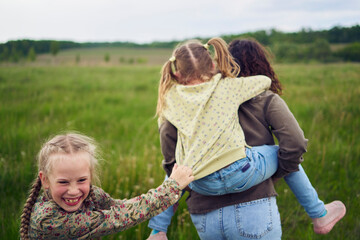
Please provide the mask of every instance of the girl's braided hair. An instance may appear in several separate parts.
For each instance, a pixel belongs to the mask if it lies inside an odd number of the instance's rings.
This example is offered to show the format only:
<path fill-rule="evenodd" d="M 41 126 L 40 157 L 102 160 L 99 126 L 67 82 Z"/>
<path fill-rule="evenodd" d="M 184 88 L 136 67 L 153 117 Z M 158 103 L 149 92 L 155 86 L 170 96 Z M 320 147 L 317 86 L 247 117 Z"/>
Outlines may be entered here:
<path fill-rule="evenodd" d="M 53 163 L 50 156 L 54 154 L 77 154 L 75 153 L 85 152 L 89 153 L 90 159 L 90 164 L 91 182 L 99 183 L 99 179 L 97 170 L 99 155 L 97 146 L 94 140 L 87 136 L 77 133 L 67 133 L 65 134 L 57 135 L 44 143 L 37 157 L 38 163 L 38 170 L 43 171 L 45 176 L 49 176 Z M 38 198 L 42 185 L 40 177 L 36 177 L 29 192 L 29 196 L 25 203 L 21 217 L 20 230 L 20 236 L 22 240 L 29 239 L 28 234 L 32 210 L 37 198 Z M 95 196 L 92 187 L 90 189 L 88 200 L 91 201 L 95 200 Z"/>
<path fill-rule="evenodd" d="M 21 239 L 26 240 L 24 239 L 29 239 L 28 236 L 28 229 L 30 222 L 30 218 L 32 210 L 32 209 L 39 194 L 41 187 L 41 182 L 40 177 L 37 177 L 33 183 L 30 192 L 29 196 L 24 206 L 22 215 L 21 216 L 20 235 Z"/>

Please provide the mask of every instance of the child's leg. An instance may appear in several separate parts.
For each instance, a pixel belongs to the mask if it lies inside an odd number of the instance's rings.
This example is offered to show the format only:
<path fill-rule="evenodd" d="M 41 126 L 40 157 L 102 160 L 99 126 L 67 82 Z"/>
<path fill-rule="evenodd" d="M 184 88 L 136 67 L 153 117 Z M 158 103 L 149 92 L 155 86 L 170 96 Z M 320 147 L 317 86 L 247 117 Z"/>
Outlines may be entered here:
<path fill-rule="evenodd" d="M 318 218 L 326 214 L 325 204 L 319 199 L 316 191 L 312 185 L 305 172 L 301 165 L 299 165 L 299 171 L 293 172 L 288 175 L 284 177 L 284 179 L 296 197 L 299 203 L 303 206 L 309 217 L 314 218 Z"/>
<path fill-rule="evenodd" d="M 167 229 L 171 222 L 172 217 L 174 214 L 174 207 L 172 206 L 166 210 L 161 213 L 160 214 L 153 217 L 149 220 L 148 227 L 159 232 L 167 232 Z"/>
<path fill-rule="evenodd" d="M 258 184 L 271 177 L 277 169 L 278 165 L 277 154 L 278 150 L 278 146 L 262 145 L 264 146 L 252 147 L 251 149 L 247 148 L 246 153 L 247 157 L 239 160 L 230 165 L 211 174 L 203 178 L 197 180 L 189 184 L 189 187 L 193 190 L 204 195 L 221 195 L 229 193 L 242 192 Z"/>
<path fill-rule="evenodd" d="M 250 181 L 243 187 L 243 191 L 248 189 L 264 181 L 269 178 L 277 171 L 278 165 L 278 160 L 277 156 L 278 154 L 279 146 L 275 145 L 265 145 L 261 146 L 252 147 L 251 149 L 247 149 L 247 155 L 251 160 L 254 164 L 254 174 Z"/>
<path fill-rule="evenodd" d="M 290 188 L 296 197 L 298 201 L 304 208 L 308 215 L 312 218 L 314 231 L 318 234 L 326 234 L 331 231 L 334 226 L 339 220 L 343 218 L 346 212 L 346 208 L 344 204 L 340 201 L 334 201 L 328 204 L 324 205 L 323 201 L 319 199 L 316 191 L 312 185 L 305 172 L 301 165 L 299 165 L 299 171 L 291 173 L 284 178 Z"/>
<path fill-rule="evenodd" d="M 171 222 L 172 217 L 174 214 L 177 208 L 177 206 L 173 206 L 175 205 L 171 206 L 166 210 L 159 214 L 153 217 L 149 220 L 148 227 L 159 232 L 167 232 L 167 229 Z M 169 177 L 165 176 L 165 180 Z M 184 193 L 183 191 L 182 194 Z"/>

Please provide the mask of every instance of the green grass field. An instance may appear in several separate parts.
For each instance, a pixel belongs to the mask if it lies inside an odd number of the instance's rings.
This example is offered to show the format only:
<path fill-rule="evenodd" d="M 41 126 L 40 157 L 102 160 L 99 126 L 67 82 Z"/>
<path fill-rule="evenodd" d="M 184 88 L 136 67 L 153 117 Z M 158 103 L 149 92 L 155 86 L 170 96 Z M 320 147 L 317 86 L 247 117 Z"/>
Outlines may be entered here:
<path fill-rule="evenodd" d="M 156 119 L 153 118 L 155 112 L 160 65 L 154 57 L 148 57 L 147 64 L 122 64 L 118 62 L 103 64 L 75 64 L 76 53 L 66 53 L 72 57 L 72 63 L 61 64 L 61 53 L 55 61 L 28 64 L 22 63 L 15 65 L 0 65 L 0 195 L 0 239 L 18 239 L 19 219 L 29 186 L 37 171 L 35 157 L 44 139 L 61 131 L 76 130 L 95 138 L 103 150 L 102 175 L 102 187 L 115 198 L 130 198 L 157 186 L 162 182 L 163 176 Z M 276 65 L 275 68 L 285 87 L 284 98 L 300 124 L 309 140 L 308 150 L 303 165 L 318 193 L 321 199 L 327 202 L 337 199 L 341 200 L 347 205 L 347 213 L 344 219 L 338 223 L 329 235 L 321 236 L 313 234 L 311 222 L 284 182 L 280 181 L 276 187 L 279 194 L 277 198 L 282 221 L 283 239 L 357 239 L 360 234 L 360 164 L 360 133 L 360 65 L 341 63 L 328 65 L 319 64 L 299 65 Z M 183 198 L 168 234 L 169 239 L 199 239 L 192 224 Z M 146 222 L 131 229 L 104 239 L 146 239 L 150 231 Z M 167 59 L 172 52 L 168 50 L 161 55 L 161 60 Z M 38 56 L 39 60 L 49 56 Z M 85 62 L 85 58 L 81 58 L 80 62 Z"/>

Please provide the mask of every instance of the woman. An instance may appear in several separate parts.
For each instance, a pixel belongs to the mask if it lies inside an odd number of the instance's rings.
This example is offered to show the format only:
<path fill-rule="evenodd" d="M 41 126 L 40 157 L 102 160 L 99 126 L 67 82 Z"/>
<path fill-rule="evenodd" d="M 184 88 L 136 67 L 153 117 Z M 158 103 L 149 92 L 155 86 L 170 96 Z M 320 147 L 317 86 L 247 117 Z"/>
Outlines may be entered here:
<path fill-rule="evenodd" d="M 274 145 L 273 133 L 279 141 L 279 151 L 278 155 L 279 167 L 273 178 L 284 177 L 287 182 L 286 174 L 296 174 L 300 179 L 304 179 L 305 172 L 299 164 L 303 161 L 302 155 L 306 152 L 307 141 L 296 120 L 284 101 L 278 95 L 282 92 L 282 87 L 268 60 L 266 50 L 254 40 L 235 40 L 230 43 L 229 49 L 234 58 L 240 66 L 241 70 L 239 76 L 265 75 L 272 79 L 270 90 L 242 104 L 238 109 L 240 123 L 243 128 L 247 144 L 251 146 L 268 145 Z M 269 179 L 244 192 L 219 196 L 204 196 L 192 191 L 187 200 L 189 212 L 201 239 L 281 239 L 281 226 L 280 217 L 276 203 L 276 193 L 274 187 L 273 180 Z M 314 206 L 304 208 L 312 219 L 315 233 L 324 234 L 329 232 L 338 220 L 345 215 L 345 206 L 338 200 L 324 206 L 328 212 L 324 217 L 317 216 L 311 210 Z M 175 150 L 177 139 L 177 129 L 167 120 L 160 128 L 160 135 L 162 151 L 165 159 L 163 163 L 164 168 L 169 176 L 175 160 Z M 303 186 L 310 184 L 309 196 L 302 196 L 296 195 L 297 189 L 292 189 L 301 205 L 307 197 L 313 198 L 317 196 L 306 176 Z M 149 226 L 154 229 L 156 224 L 151 219 Z M 323 206 L 323 202 L 319 201 L 316 205 Z M 153 235 L 150 239 L 160 239 Z M 159 237 L 165 235 L 159 232 Z"/>

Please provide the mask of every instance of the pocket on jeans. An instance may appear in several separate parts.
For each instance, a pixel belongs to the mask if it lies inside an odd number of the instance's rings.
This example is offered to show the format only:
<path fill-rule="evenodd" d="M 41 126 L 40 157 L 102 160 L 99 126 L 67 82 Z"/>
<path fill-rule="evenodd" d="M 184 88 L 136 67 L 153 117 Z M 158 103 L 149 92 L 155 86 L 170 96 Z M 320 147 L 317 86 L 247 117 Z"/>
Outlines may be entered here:
<path fill-rule="evenodd" d="M 207 214 L 191 214 L 191 218 L 194 225 L 198 233 L 199 232 L 205 232 L 206 230 L 206 218 Z"/>
<path fill-rule="evenodd" d="M 235 188 L 234 186 L 234 191 L 235 191 L 239 192 L 244 191 L 262 182 L 264 178 L 263 174 L 257 169 L 251 169 L 251 171 L 249 171 L 247 178 L 241 183 L 243 184 L 237 185 Z"/>
<path fill-rule="evenodd" d="M 235 205 L 236 217 L 236 224 L 240 235 L 244 237 L 256 239 L 263 237 L 266 234 L 273 229 L 272 215 L 276 213 L 272 213 L 271 202 L 269 198 L 261 199 L 245 203 Z"/>

